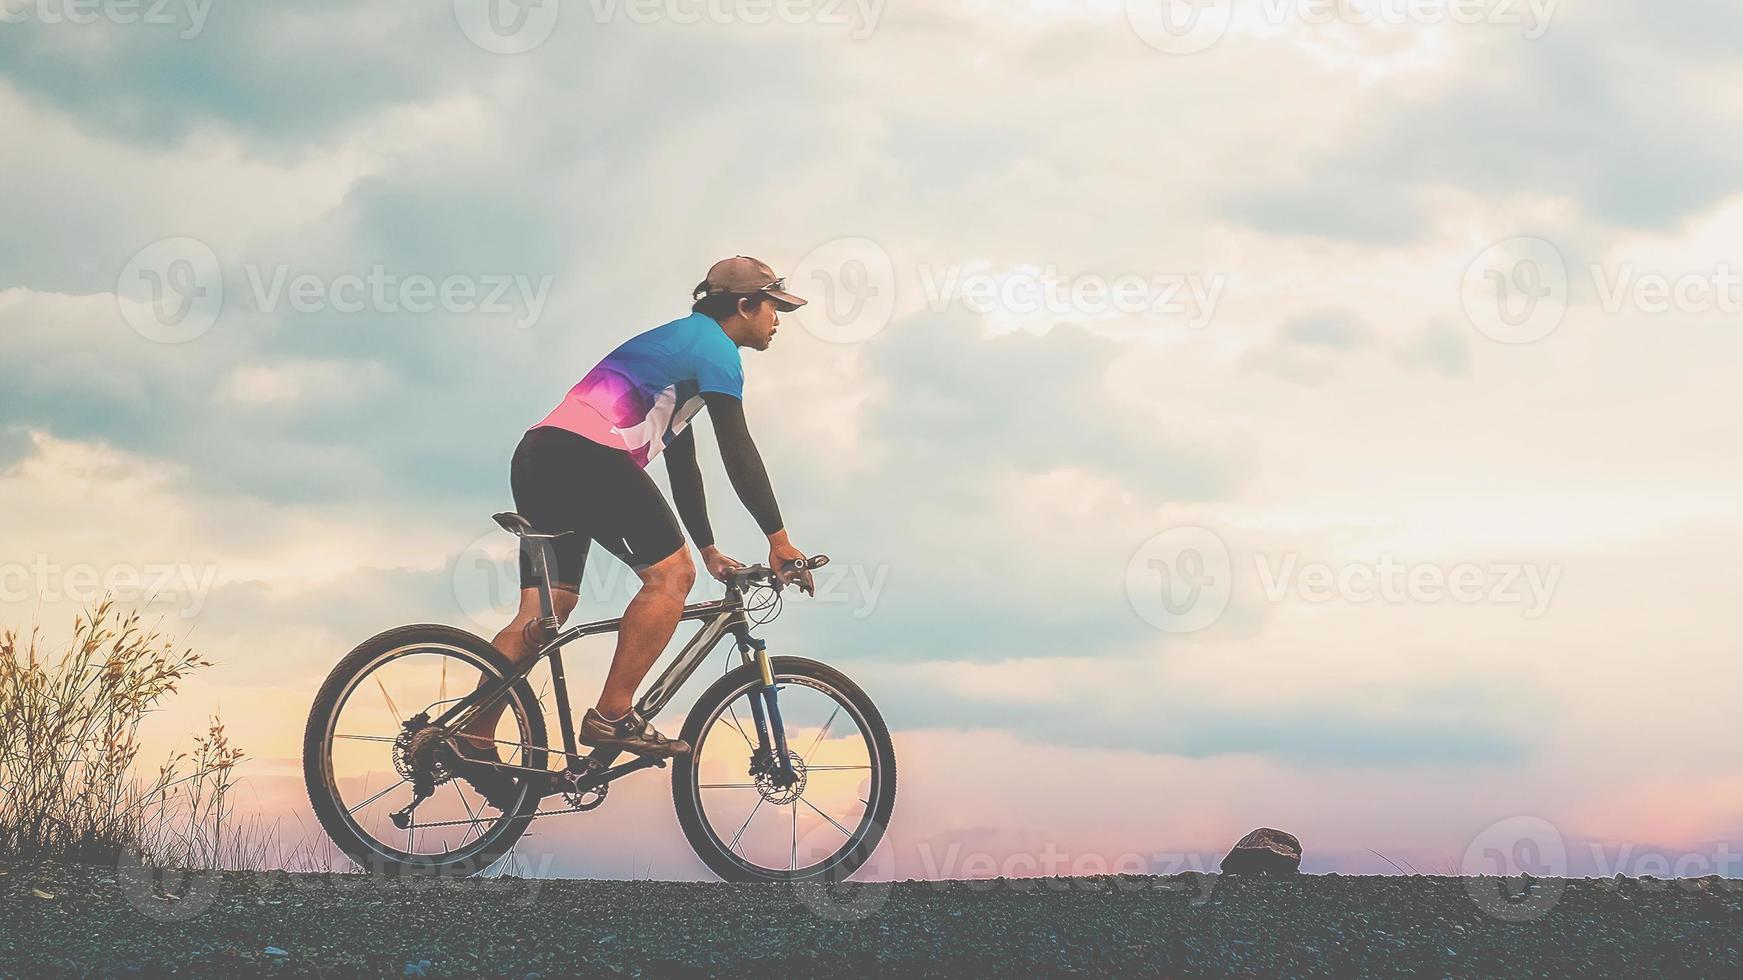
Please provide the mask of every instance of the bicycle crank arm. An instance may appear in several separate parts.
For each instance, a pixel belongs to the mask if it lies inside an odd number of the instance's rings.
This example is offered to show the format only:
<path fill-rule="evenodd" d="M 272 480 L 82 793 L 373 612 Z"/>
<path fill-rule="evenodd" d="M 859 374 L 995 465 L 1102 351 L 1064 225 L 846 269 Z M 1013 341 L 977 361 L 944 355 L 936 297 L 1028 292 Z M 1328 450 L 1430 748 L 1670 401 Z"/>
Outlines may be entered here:
<path fill-rule="evenodd" d="M 553 795 L 557 793 L 582 793 L 602 787 L 623 776 L 647 768 L 665 768 L 666 759 L 650 756 L 639 756 L 632 760 L 610 768 L 588 773 L 577 773 L 572 771 L 550 772 L 552 788 L 544 795 Z"/>

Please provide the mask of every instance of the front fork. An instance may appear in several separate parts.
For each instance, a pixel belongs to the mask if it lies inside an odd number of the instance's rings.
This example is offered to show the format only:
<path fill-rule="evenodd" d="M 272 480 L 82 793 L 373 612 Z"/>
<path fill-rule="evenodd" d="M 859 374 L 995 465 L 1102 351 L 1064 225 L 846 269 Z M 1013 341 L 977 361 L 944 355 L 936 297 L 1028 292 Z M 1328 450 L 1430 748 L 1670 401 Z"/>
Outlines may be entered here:
<path fill-rule="evenodd" d="M 739 637 L 738 649 L 745 666 L 756 666 L 762 683 L 750 699 L 759 746 L 753 754 L 752 776 L 756 774 L 758 763 L 766 764 L 772 781 L 777 787 L 785 788 L 797 780 L 788 752 L 786 737 L 778 703 L 778 690 L 764 641 L 746 634 Z"/>

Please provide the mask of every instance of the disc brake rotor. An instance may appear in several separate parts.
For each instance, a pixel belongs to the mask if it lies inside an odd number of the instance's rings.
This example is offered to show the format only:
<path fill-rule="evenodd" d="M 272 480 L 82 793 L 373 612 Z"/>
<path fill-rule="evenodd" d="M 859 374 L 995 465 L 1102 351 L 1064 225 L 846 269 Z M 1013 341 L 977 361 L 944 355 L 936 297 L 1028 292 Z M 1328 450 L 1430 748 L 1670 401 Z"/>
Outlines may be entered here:
<path fill-rule="evenodd" d="M 806 767 L 799 754 L 789 749 L 788 756 L 793 772 L 791 777 L 773 772 L 770 766 L 753 766 L 752 774 L 758 791 L 767 802 L 778 805 L 786 805 L 794 802 L 802 796 L 807 783 Z"/>

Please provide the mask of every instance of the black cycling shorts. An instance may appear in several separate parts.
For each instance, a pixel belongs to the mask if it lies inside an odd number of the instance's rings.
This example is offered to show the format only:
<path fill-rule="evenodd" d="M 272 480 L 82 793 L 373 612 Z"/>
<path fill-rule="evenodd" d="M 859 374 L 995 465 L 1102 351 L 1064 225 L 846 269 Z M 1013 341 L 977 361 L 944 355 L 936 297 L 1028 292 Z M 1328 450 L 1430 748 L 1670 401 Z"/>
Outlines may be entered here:
<path fill-rule="evenodd" d="M 577 592 L 590 543 L 593 539 L 638 571 L 670 556 L 684 546 L 684 539 L 671 509 L 648 474 L 625 451 L 608 447 L 565 429 L 543 426 L 527 431 L 516 450 L 511 464 L 511 484 L 516 510 L 540 533 L 578 532 L 555 541 L 556 573 L 552 578 L 552 587 Z M 529 554 L 523 549 L 520 560 L 521 587 L 530 588 L 536 584 Z"/>

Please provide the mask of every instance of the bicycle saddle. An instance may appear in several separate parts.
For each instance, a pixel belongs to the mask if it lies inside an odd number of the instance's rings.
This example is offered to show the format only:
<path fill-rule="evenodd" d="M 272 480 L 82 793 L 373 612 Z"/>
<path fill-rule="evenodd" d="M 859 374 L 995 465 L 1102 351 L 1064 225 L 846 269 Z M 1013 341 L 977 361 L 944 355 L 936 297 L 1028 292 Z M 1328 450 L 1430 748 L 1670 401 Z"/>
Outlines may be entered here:
<path fill-rule="evenodd" d="M 520 537 L 548 537 L 553 541 L 576 533 L 571 530 L 561 530 L 555 534 L 541 534 L 533 529 L 533 521 L 527 520 L 512 511 L 503 511 L 499 514 L 490 514 L 504 530 Z"/>

